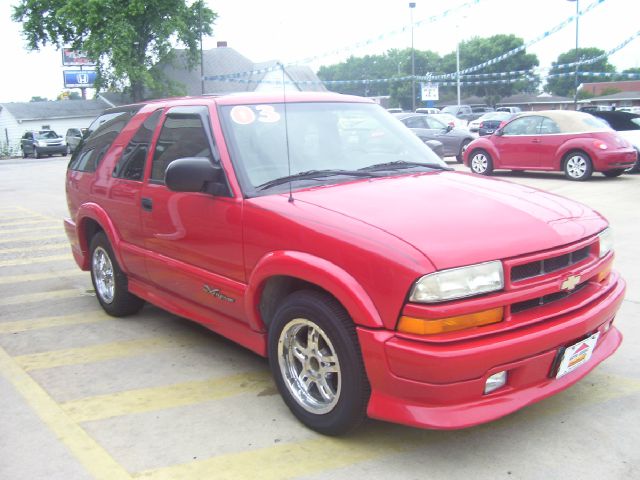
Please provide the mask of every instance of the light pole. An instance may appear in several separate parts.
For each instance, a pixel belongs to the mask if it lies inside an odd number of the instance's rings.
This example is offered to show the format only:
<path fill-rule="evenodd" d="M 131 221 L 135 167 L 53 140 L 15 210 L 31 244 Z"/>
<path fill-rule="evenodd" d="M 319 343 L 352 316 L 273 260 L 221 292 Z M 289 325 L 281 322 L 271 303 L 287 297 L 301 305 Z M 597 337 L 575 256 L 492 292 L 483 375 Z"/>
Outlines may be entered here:
<path fill-rule="evenodd" d="M 457 83 L 457 104 L 459 107 L 461 103 L 460 74 L 460 63 L 459 46 L 460 42 L 459 35 L 459 31 L 457 32 L 458 36 L 456 46 L 456 61 Z"/>
<path fill-rule="evenodd" d="M 576 66 L 575 64 L 574 85 L 574 110 L 578 111 L 577 110 L 578 83 L 578 60 L 579 62 L 578 54 L 578 45 L 579 23 L 579 0 L 567 0 L 571 2 L 575 1 L 576 5 L 576 16 L 575 23 L 576 21 L 575 36 L 575 58 Z"/>
<path fill-rule="evenodd" d="M 413 14 L 413 10 L 417 4 L 414 2 L 410 2 L 409 5 L 410 10 L 411 30 L 411 54 L 412 66 L 411 70 L 412 80 L 412 112 L 414 112 L 416 108 L 415 103 L 416 94 L 415 91 L 415 63 L 414 40 L 414 33 Z"/>

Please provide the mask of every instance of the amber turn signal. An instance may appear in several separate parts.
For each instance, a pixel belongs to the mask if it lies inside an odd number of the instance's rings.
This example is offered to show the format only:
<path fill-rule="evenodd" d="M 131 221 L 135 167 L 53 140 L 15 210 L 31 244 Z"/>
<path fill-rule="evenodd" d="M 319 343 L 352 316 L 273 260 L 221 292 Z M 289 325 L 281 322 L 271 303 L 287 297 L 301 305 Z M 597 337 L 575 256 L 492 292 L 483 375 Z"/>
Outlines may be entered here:
<path fill-rule="evenodd" d="M 405 333 L 424 335 L 431 335 L 466 329 L 474 327 L 496 323 L 502 321 L 504 311 L 503 307 L 499 307 L 492 309 L 483 311 L 459 316 L 449 317 L 438 319 L 426 319 L 404 316 L 401 317 L 398 325 L 398 331 Z"/>

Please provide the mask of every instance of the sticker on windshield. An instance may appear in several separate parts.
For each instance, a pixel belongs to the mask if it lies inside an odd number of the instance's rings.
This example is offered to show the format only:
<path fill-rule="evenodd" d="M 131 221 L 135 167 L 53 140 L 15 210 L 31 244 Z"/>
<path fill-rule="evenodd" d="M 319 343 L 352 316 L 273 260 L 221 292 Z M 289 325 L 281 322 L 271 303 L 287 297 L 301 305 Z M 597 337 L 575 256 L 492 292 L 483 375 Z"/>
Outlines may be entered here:
<path fill-rule="evenodd" d="M 250 107 L 246 106 L 234 106 L 230 113 L 231 119 L 236 123 L 242 125 L 248 125 L 253 123 L 256 119 L 256 115 Z"/>
<path fill-rule="evenodd" d="M 280 115 L 275 109 L 272 105 L 259 105 L 255 107 L 259 114 L 258 121 L 265 123 L 277 123 L 280 119 Z"/>

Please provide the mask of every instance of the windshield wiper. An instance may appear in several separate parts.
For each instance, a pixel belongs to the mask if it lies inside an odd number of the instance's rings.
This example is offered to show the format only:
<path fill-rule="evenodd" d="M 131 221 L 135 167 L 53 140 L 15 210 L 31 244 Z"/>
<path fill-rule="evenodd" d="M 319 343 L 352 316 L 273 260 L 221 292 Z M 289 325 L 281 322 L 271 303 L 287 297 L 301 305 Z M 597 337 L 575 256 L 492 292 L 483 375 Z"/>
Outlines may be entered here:
<path fill-rule="evenodd" d="M 417 167 L 421 167 L 433 169 L 447 170 L 451 170 L 451 168 L 442 165 L 430 163 L 413 162 L 400 160 L 396 160 L 398 161 L 394 161 L 376 164 L 366 167 L 359 169 L 362 171 L 371 171 L 390 170 L 403 169 Z"/>
<path fill-rule="evenodd" d="M 287 176 L 274 179 L 264 183 L 255 188 L 262 190 L 286 183 L 296 180 L 313 179 L 319 179 L 327 177 L 336 176 L 372 177 L 378 176 L 376 175 L 365 171 L 359 170 L 327 169 L 325 170 L 312 170 L 300 172 Z"/>

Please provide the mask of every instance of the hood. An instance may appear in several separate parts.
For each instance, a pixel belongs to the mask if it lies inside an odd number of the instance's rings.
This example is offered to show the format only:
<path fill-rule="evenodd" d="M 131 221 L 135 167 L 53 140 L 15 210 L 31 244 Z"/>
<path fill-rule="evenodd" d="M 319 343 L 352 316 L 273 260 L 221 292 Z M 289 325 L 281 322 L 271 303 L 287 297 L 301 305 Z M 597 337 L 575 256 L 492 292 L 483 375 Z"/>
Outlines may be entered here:
<path fill-rule="evenodd" d="M 305 202 L 354 220 L 363 222 L 402 240 L 420 251 L 439 269 L 443 269 L 512 257 L 566 245 L 597 233 L 604 229 L 607 223 L 600 215 L 582 204 L 539 190 L 499 180 L 487 179 L 469 174 L 453 172 L 435 172 L 360 181 L 294 192 L 295 201 Z"/>

